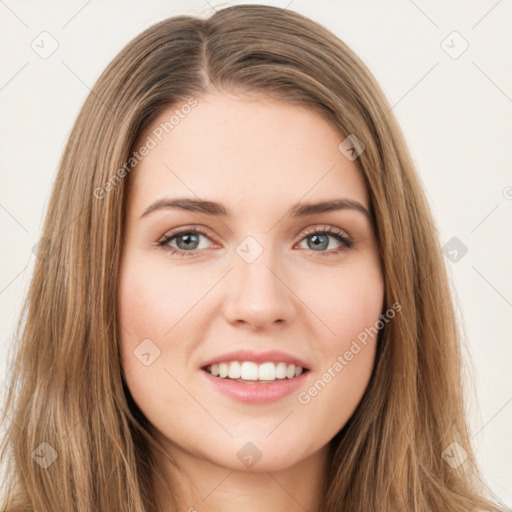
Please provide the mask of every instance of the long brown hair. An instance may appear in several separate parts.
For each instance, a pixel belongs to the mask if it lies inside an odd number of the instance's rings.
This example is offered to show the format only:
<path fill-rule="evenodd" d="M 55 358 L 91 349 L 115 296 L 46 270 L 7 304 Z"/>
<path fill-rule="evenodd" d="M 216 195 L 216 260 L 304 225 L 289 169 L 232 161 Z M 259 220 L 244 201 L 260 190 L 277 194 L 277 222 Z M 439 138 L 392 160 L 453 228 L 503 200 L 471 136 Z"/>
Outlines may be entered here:
<path fill-rule="evenodd" d="M 398 124 L 378 84 L 360 59 L 327 29 L 290 10 L 254 5 L 240 5 L 220 10 L 206 20 L 185 15 L 170 18 L 152 26 L 129 43 L 106 68 L 83 105 L 66 146 L 52 193 L 30 289 L 16 332 L 17 348 L 10 370 L 5 412 L 9 419 L 1 455 L 8 470 L 4 484 L 4 510 L 145 512 L 156 510 L 152 490 L 159 446 L 149 433 L 148 422 L 129 395 L 122 372 L 118 345 L 117 282 L 127 191 L 137 141 L 150 122 L 166 108 L 198 102 L 211 84 L 220 90 L 264 93 L 284 101 L 306 105 L 322 114 L 339 131 L 340 141 L 352 133 L 366 146 L 357 161 L 369 193 L 385 282 L 385 311 L 397 302 L 403 309 L 379 334 L 374 372 L 364 396 L 354 414 L 333 440 L 329 482 L 322 512 L 346 511 L 361 512 L 500 510 L 485 498 L 467 430 L 462 394 L 460 336 L 435 223 Z M 467 459 L 456 467 L 443 455 L 448 448 L 451 457 L 455 449 Z"/>

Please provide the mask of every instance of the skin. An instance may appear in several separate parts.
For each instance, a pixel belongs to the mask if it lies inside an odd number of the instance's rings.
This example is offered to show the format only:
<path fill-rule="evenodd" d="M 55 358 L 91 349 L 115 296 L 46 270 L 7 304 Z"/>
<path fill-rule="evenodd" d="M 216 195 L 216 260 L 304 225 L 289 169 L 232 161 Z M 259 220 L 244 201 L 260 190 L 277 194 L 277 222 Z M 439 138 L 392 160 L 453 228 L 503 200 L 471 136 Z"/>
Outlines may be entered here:
<path fill-rule="evenodd" d="M 343 209 L 295 219 L 286 214 L 293 204 L 346 197 L 370 209 L 366 188 L 357 164 L 337 149 L 343 138 L 325 119 L 308 108 L 255 95 L 220 92 L 212 89 L 131 172 L 119 287 L 122 364 L 127 384 L 136 403 L 151 423 L 155 434 L 183 469 L 179 472 L 166 463 L 164 477 L 174 482 L 181 510 L 249 511 L 316 510 L 326 479 L 329 442 L 350 418 L 366 390 L 374 364 L 376 339 L 370 342 L 307 404 L 298 403 L 298 392 L 307 390 L 348 350 L 358 334 L 377 322 L 383 306 L 384 288 L 375 235 L 369 218 L 354 209 Z M 245 404 L 222 394 L 202 376 L 201 362 L 240 347 L 257 351 L 280 350 L 305 360 L 310 368 L 303 386 L 296 392 L 269 404 Z M 163 198 L 190 197 L 222 202 L 234 215 L 225 218 L 171 208 L 160 209 L 139 218 L 152 203 Z M 199 245 L 187 245 L 175 237 L 168 245 L 197 253 L 191 256 L 174 255 L 157 244 L 170 230 L 193 225 L 202 226 L 209 235 L 199 235 Z M 326 225 L 339 228 L 354 241 L 352 247 L 333 254 L 344 245 L 330 234 L 319 248 L 310 242 Z M 264 252 L 250 264 L 235 251 L 248 235 L 255 239 Z M 146 338 L 161 350 L 159 356 L 147 367 L 133 353 Z M 253 467 L 245 467 L 236 454 L 247 442 L 253 443 L 263 455 Z M 152 123 L 140 138 L 141 144 L 177 107 L 173 106 Z M 154 488 L 163 511 L 170 510 L 157 483 Z M 319 228 L 304 235 L 307 228 Z"/>

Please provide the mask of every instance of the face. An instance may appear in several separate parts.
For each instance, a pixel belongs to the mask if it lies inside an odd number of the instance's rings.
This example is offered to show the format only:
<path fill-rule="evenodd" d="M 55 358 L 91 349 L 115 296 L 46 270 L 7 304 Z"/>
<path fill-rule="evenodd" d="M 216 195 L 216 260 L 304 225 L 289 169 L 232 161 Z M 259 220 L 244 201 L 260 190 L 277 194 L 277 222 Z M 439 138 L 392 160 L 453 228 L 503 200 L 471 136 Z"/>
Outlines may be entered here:
<path fill-rule="evenodd" d="M 370 208 L 367 192 L 358 166 L 337 148 L 344 138 L 318 114 L 304 107 L 254 96 L 209 92 L 162 137 L 161 124 L 167 122 L 179 105 L 163 112 L 140 138 L 140 144 L 150 148 L 131 174 L 118 296 L 119 304 L 122 364 L 129 391 L 171 453 L 179 453 L 230 469 L 268 471 L 288 468 L 324 449 L 352 415 L 367 387 L 374 363 L 376 338 L 361 342 L 364 330 L 375 325 L 382 311 L 384 288 L 375 236 L 369 216 L 364 212 Z M 309 204 L 340 200 L 337 208 L 307 208 Z"/>

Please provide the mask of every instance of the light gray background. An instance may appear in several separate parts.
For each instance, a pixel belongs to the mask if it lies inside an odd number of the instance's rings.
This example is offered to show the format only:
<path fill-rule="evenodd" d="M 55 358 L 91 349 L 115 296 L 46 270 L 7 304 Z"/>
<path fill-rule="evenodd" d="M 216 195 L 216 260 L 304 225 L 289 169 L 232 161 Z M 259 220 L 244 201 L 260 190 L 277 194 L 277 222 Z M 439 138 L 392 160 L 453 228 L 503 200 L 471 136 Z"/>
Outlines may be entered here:
<path fill-rule="evenodd" d="M 510 269 L 512 237 L 512 0 L 432 2 L 407 0 L 371 1 L 286 0 L 261 2 L 298 11 L 325 25 L 347 43 L 364 61 L 380 83 L 402 127 L 437 220 L 442 245 L 456 236 L 469 250 L 455 262 L 446 259 L 466 330 L 468 352 L 473 362 L 473 384 L 466 388 L 472 439 L 488 485 L 507 504 L 512 506 L 512 273 Z M 0 0 L 0 153 L 1 173 L 0 206 L 0 296 L 1 310 L 0 379 L 2 392 L 14 324 L 35 263 L 31 248 L 37 243 L 58 162 L 78 110 L 101 71 L 126 43 L 145 28 L 169 16 L 183 13 L 209 15 L 214 9 L 243 2 L 172 1 L 154 0 L 144 2 L 83 0 L 41 2 Z M 49 56 L 53 44 L 59 47 Z"/>

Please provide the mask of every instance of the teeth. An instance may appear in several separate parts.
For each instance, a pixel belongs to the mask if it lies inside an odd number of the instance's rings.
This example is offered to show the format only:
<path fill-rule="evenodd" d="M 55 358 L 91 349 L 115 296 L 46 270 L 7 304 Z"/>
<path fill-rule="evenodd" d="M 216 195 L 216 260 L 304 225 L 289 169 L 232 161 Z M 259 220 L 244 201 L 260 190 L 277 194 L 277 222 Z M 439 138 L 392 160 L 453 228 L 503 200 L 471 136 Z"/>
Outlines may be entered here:
<path fill-rule="evenodd" d="M 241 377 L 241 369 L 240 364 L 236 361 L 229 363 L 229 366 L 228 377 L 232 379 L 237 379 Z"/>
<path fill-rule="evenodd" d="M 272 381 L 276 379 L 276 368 L 274 363 L 268 362 L 269 363 L 264 363 L 259 366 L 259 380 Z"/>
<path fill-rule="evenodd" d="M 276 365 L 276 368 L 275 375 L 277 379 L 282 379 L 286 378 L 287 368 L 287 367 L 286 363 L 282 362 L 281 362 Z"/>
<path fill-rule="evenodd" d="M 245 380 L 258 380 L 258 366 L 256 363 L 252 362 L 243 362 L 241 365 L 241 378 Z"/>
<path fill-rule="evenodd" d="M 274 381 L 278 379 L 292 378 L 297 377 L 303 373 L 303 368 L 292 364 L 288 365 L 284 362 L 280 362 L 276 364 L 271 362 L 267 362 L 260 364 L 254 362 L 246 361 L 241 362 L 237 361 L 219 363 L 206 367 L 206 370 L 213 375 L 222 378 L 239 379 L 253 381 L 257 380 L 264 381 Z"/>
<path fill-rule="evenodd" d="M 226 378 L 228 375 L 228 365 L 225 363 L 220 363 L 219 366 L 219 377 L 224 378 Z"/>

